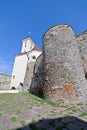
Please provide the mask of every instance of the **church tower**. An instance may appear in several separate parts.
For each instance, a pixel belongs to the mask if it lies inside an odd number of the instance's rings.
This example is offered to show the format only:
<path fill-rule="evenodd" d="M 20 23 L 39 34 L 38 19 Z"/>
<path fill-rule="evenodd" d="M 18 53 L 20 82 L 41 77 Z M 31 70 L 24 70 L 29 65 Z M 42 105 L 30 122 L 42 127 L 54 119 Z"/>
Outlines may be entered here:
<path fill-rule="evenodd" d="M 22 41 L 22 46 L 21 53 L 30 52 L 28 51 L 32 50 L 35 45 L 31 38 L 29 37 L 28 37 L 23 40 Z"/>
<path fill-rule="evenodd" d="M 32 62 L 34 62 L 35 64 L 36 59 L 41 53 L 42 52 L 38 49 L 39 50 L 34 50 L 38 48 L 36 46 L 35 44 L 31 38 L 32 37 L 28 37 L 22 40 L 22 46 L 21 53 L 20 53 L 15 56 L 15 60 L 13 68 L 12 77 L 11 84 L 10 88 L 13 89 L 19 89 L 23 87 L 24 83 L 24 81 L 27 69 L 27 65 L 31 63 Z"/>

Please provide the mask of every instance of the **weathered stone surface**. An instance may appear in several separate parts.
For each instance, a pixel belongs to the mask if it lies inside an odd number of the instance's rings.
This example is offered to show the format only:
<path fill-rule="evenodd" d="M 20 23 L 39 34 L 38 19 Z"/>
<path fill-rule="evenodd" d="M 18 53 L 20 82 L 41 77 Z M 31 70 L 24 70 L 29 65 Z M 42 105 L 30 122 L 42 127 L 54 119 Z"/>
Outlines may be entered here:
<path fill-rule="evenodd" d="M 32 83 L 33 73 L 35 62 L 30 62 L 32 63 L 28 63 L 27 66 L 25 77 L 24 81 L 23 90 L 25 91 L 29 89 L 30 89 L 31 83 Z"/>
<path fill-rule="evenodd" d="M 86 79 L 87 79 L 87 31 L 86 31 L 80 35 L 76 36 L 79 47 L 79 51 L 81 55 L 81 57 L 83 61 L 83 65 Z"/>
<path fill-rule="evenodd" d="M 60 26 L 56 26 L 48 30 L 45 34 L 43 38 L 43 54 L 44 72 L 44 98 L 60 102 L 65 103 L 73 103 L 86 102 L 86 96 L 87 98 L 85 91 L 87 91 L 87 85 L 84 72 L 83 65 L 81 57 L 79 53 L 79 50 L 76 38 L 71 27 L 67 25 L 58 25 Z"/>
<path fill-rule="evenodd" d="M 32 81 L 30 89 L 30 93 L 31 92 L 41 97 L 43 96 L 43 55 L 41 54 L 37 59 L 35 64 L 34 69 Z"/>
<path fill-rule="evenodd" d="M 11 76 L 5 74 L 1 74 L 0 72 L 0 90 L 10 89 L 11 77 Z"/>

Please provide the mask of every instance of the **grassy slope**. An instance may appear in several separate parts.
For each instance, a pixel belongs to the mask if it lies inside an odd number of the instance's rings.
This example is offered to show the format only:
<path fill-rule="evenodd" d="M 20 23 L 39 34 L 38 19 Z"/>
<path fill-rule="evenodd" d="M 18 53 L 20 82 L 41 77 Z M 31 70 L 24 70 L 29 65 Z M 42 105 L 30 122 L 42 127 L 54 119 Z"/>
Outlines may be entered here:
<path fill-rule="evenodd" d="M 28 123 L 31 122 L 30 124 L 32 125 L 32 122 L 35 122 L 35 120 L 43 119 L 44 117 L 49 118 L 62 117 L 71 116 L 75 116 L 85 118 L 83 119 L 87 120 L 87 105 L 85 104 L 81 104 L 69 106 L 67 105 L 63 105 L 49 101 L 44 100 L 36 96 L 29 93 L 17 93 L 15 94 L 0 94 L 0 123 L 7 122 L 8 124 L 4 127 L 8 127 L 8 130 L 10 129 L 9 126 L 12 127 L 18 127 L 23 126 Z M 31 114 L 33 113 L 34 115 Z M 35 112 L 36 110 L 36 114 Z M 29 122 L 28 120 L 29 118 Z M 50 124 L 52 124 L 51 122 Z M 5 130 L 5 128 L 3 129 Z"/>

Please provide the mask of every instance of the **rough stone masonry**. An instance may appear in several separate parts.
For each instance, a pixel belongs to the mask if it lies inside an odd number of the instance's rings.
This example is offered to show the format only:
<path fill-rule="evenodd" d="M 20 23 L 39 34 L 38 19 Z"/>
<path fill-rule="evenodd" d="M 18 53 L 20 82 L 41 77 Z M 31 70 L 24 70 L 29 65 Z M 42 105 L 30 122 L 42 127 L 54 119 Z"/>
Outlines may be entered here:
<path fill-rule="evenodd" d="M 39 87 L 43 88 L 42 89 L 42 97 L 44 97 L 46 99 L 67 104 L 80 103 L 87 103 L 87 91 L 86 70 L 86 66 L 84 58 L 85 59 L 87 59 L 87 55 L 86 54 L 87 52 L 84 54 L 81 46 L 84 42 L 86 47 L 86 45 L 85 41 L 81 42 L 80 37 L 76 37 L 72 29 L 69 25 L 59 25 L 51 28 L 44 34 L 43 41 L 43 67 L 42 65 L 43 73 L 43 85 Z M 39 95 L 39 91 L 38 86 L 33 87 L 33 88 L 31 87 L 35 93 L 36 95 L 36 89 L 37 87 L 37 95 Z M 38 82 L 41 82 L 40 77 L 39 79 L 38 77 Z M 83 58 L 82 59 L 82 54 L 85 57 Z M 38 75 L 39 78 L 39 73 L 37 71 Z M 85 68 L 84 66 L 85 63 Z M 80 50 L 81 48 L 81 52 Z"/>
<path fill-rule="evenodd" d="M 8 75 L 0 73 L 0 90 L 9 90 L 10 89 L 11 77 L 12 76 Z"/>
<path fill-rule="evenodd" d="M 77 35 L 76 37 L 79 47 L 80 54 L 83 61 L 83 65 L 86 79 L 87 79 L 87 29 L 86 31 L 81 34 L 82 35 Z"/>

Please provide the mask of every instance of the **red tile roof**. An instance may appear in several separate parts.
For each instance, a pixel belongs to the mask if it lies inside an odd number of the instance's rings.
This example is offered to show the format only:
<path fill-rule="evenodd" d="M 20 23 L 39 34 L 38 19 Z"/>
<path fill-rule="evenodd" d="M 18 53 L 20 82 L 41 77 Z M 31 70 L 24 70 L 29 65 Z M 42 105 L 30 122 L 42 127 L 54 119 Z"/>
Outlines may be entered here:
<path fill-rule="evenodd" d="M 32 50 L 35 50 L 40 51 L 39 47 L 38 47 L 36 44 Z"/>

